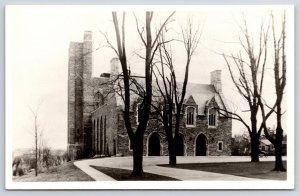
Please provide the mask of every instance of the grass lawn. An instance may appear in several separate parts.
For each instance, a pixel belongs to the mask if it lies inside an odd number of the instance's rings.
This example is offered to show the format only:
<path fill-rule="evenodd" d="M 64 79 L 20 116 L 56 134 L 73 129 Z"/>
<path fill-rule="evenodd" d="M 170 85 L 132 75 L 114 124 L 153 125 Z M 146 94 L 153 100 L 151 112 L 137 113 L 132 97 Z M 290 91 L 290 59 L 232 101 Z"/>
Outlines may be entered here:
<path fill-rule="evenodd" d="M 186 169 L 193 170 L 210 172 L 217 173 L 233 175 L 245 177 L 262 179 L 277 180 L 286 180 L 286 172 L 281 172 L 271 171 L 274 167 L 275 162 L 271 161 L 269 162 L 267 161 L 263 162 L 254 163 L 250 162 L 238 162 L 216 163 L 197 163 L 179 164 L 175 166 L 165 165 L 158 165 L 161 166 L 182 169 Z M 284 166 L 286 167 L 286 161 L 283 162 Z"/>
<path fill-rule="evenodd" d="M 23 176 L 21 176 L 13 177 L 13 181 L 16 182 L 43 182 L 50 181 L 48 182 L 67 181 L 94 181 L 92 178 L 76 167 L 73 163 L 74 162 L 69 162 L 54 168 L 52 168 L 48 170 L 43 173 L 38 173 L 38 176 L 36 177 L 34 172 L 31 172 Z"/>
<path fill-rule="evenodd" d="M 131 170 L 122 169 L 116 168 L 103 167 L 97 166 L 90 166 L 105 174 L 113 178 L 118 181 L 177 181 L 178 179 L 173 178 L 165 176 L 149 173 L 144 173 L 144 176 L 142 177 L 132 177 L 130 176 L 131 172 Z"/>

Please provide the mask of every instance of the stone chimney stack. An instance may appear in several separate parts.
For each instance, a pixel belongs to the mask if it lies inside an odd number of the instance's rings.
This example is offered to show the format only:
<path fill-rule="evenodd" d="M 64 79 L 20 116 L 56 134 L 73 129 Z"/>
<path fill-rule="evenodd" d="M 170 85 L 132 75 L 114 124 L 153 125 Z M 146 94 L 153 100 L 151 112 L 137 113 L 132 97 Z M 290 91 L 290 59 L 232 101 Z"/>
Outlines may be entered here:
<path fill-rule="evenodd" d="M 119 58 L 115 58 L 117 57 L 113 58 L 112 58 L 110 62 L 111 66 L 110 76 L 111 74 L 111 76 L 115 76 L 119 74 L 120 74 L 120 70 L 119 69 L 120 65 Z"/>
<path fill-rule="evenodd" d="M 93 48 L 92 32 L 90 31 L 85 31 L 84 33 L 83 50 L 83 78 L 88 79 L 88 81 L 91 77 L 92 73 L 93 55 L 92 56 L 93 50 L 92 52 Z"/>
<path fill-rule="evenodd" d="M 218 92 L 222 92 L 222 88 L 221 77 L 221 70 L 214 70 L 216 71 L 212 71 L 211 74 L 211 84 L 214 85 L 216 91 Z"/>

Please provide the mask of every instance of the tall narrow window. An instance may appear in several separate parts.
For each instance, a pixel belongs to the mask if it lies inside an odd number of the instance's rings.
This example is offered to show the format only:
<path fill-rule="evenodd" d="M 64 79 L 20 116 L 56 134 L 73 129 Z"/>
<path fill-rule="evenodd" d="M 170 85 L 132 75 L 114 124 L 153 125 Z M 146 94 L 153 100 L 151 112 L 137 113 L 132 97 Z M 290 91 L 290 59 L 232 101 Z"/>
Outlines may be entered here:
<path fill-rule="evenodd" d="M 92 129 L 93 131 L 92 136 L 93 134 L 92 139 L 93 137 L 92 142 L 93 150 L 96 151 L 96 137 L 95 124 L 95 120 L 93 120 L 93 128 Z"/>
<path fill-rule="evenodd" d="M 210 126 L 216 126 L 216 113 L 215 109 L 209 109 L 208 124 Z"/>
<path fill-rule="evenodd" d="M 103 151 L 104 154 L 107 154 L 107 150 L 106 135 L 106 114 L 104 118 L 104 122 L 103 127 L 104 125 L 103 132 L 103 142 L 104 146 Z"/>
<path fill-rule="evenodd" d="M 104 136 L 103 132 L 104 134 L 103 129 L 103 120 L 101 115 L 100 122 L 100 154 L 103 154 L 104 150 L 104 146 L 103 148 L 104 144 L 104 137 L 102 136 Z"/>
<path fill-rule="evenodd" d="M 195 113 L 194 115 L 195 111 L 195 108 L 191 107 L 189 107 L 187 108 L 186 119 L 186 124 L 189 125 L 194 125 L 194 117 Z"/>
<path fill-rule="evenodd" d="M 218 151 L 223 151 L 223 141 L 218 141 Z"/>
<path fill-rule="evenodd" d="M 100 146 L 99 151 L 100 149 L 100 154 L 103 154 L 103 120 L 101 115 L 100 122 L 100 126 L 99 124 L 100 130 L 99 128 L 100 139 L 100 143 L 99 144 Z"/>
<path fill-rule="evenodd" d="M 96 145 L 96 150 L 98 154 L 100 149 L 100 147 L 99 149 L 100 145 L 100 141 L 99 126 L 99 119 L 98 117 L 96 123 L 96 127 L 97 137 L 96 135 L 97 140 Z"/>

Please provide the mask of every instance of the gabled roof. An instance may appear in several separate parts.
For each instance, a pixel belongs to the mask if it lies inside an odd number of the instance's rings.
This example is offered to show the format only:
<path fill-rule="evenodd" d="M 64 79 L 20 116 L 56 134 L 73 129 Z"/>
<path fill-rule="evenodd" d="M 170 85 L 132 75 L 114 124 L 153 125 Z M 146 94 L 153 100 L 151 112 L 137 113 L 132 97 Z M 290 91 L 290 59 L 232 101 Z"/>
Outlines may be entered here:
<path fill-rule="evenodd" d="M 207 103 L 213 99 L 221 109 L 225 109 L 225 105 L 223 104 L 225 101 L 226 100 L 222 100 L 221 96 L 216 91 L 213 85 L 209 84 L 204 84 L 188 83 L 186 97 L 188 97 L 192 95 L 194 99 L 198 106 L 198 114 L 201 115 L 205 115 L 205 108 Z"/>
<path fill-rule="evenodd" d="M 260 143 L 268 146 L 272 144 L 271 143 L 268 139 L 262 139 L 260 142 Z"/>
<path fill-rule="evenodd" d="M 194 99 L 192 95 L 191 95 L 186 99 L 184 100 L 184 104 L 189 105 L 197 105 L 197 104 Z"/>
<path fill-rule="evenodd" d="M 214 100 L 221 109 L 223 109 L 227 108 L 226 105 L 224 98 L 222 98 L 222 93 L 217 93 L 213 85 L 209 84 L 188 83 L 187 86 L 185 98 L 184 103 L 185 104 L 197 105 L 198 107 L 198 114 L 201 115 L 205 115 L 205 109 L 206 105 L 210 100 L 214 99 Z M 117 105 L 124 109 L 124 104 L 122 99 L 116 92 L 115 94 Z M 131 105 L 136 102 L 136 100 L 140 98 L 139 96 L 133 93 L 131 93 Z M 153 94 L 158 93 L 158 86 L 154 80 L 153 83 Z M 142 86 L 144 86 L 144 78 L 136 78 L 137 82 Z M 159 83 L 160 86 L 163 86 L 161 80 Z M 134 88 L 134 84 L 130 86 Z M 181 84 L 177 85 L 180 86 Z"/>

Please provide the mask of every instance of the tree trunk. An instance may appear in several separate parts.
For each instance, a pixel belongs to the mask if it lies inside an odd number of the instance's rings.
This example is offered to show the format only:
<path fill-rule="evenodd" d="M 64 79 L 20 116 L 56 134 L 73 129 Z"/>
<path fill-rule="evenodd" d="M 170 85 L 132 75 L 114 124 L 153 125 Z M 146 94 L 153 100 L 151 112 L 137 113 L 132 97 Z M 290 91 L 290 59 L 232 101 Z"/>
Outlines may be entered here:
<path fill-rule="evenodd" d="M 174 144 L 174 140 L 172 139 L 170 140 L 168 140 L 168 144 L 169 158 L 169 165 L 176 165 L 177 161 L 176 160 L 176 153 Z"/>
<path fill-rule="evenodd" d="M 251 162 L 259 162 L 259 136 L 256 132 L 256 134 L 252 134 L 251 137 Z"/>
<path fill-rule="evenodd" d="M 177 110 L 177 112 L 175 116 L 175 134 L 173 139 L 172 140 L 172 148 L 170 152 L 169 150 L 170 156 L 170 160 L 169 164 L 172 165 L 176 165 L 177 163 L 177 149 L 176 149 L 178 142 L 177 143 L 179 135 L 180 118 L 180 110 Z M 178 113 L 179 111 L 179 115 Z M 181 109 L 181 106 L 180 107 Z"/>
<path fill-rule="evenodd" d="M 275 168 L 272 170 L 277 171 L 286 171 L 286 170 L 283 165 L 282 158 L 282 137 L 283 139 L 282 133 L 283 131 L 281 127 L 277 127 L 276 133 L 275 146 L 274 144 L 275 148 Z"/>
<path fill-rule="evenodd" d="M 36 117 L 35 120 L 35 176 L 39 175 L 38 174 L 38 154 L 37 139 L 37 127 L 36 123 L 37 125 L 36 121 Z"/>
<path fill-rule="evenodd" d="M 135 177 L 138 176 L 143 176 L 143 140 L 136 137 L 135 135 L 133 143 L 133 170 L 131 174 L 131 176 Z"/>
<path fill-rule="evenodd" d="M 282 149 L 281 140 L 279 145 L 279 141 L 275 147 L 275 168 L 272 170 L 277 171 L 286 171 L 286 170 L 283 165 L 282 158 Z"/>

